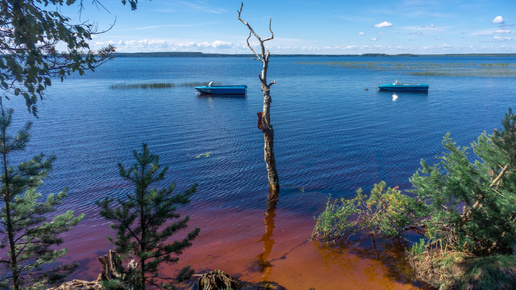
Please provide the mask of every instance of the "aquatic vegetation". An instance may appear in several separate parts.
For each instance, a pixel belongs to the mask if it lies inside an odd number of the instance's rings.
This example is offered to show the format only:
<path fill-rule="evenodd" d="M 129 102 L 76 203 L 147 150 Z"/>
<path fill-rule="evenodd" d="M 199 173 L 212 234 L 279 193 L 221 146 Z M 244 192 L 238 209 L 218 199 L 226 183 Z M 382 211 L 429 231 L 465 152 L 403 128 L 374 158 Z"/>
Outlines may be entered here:
<path fill-rule="evenodd" d="M 348 240 L 354 236 L 360 235 L 361 232 L 368 232 L 380 236 L 398 236 L 410 222 L 409 216 L 405 211 L 411 199 L 402 193 L 397 187 L 393 188 L 386 188 L 386 184 L 382 180 L 379 184 L 375 184 L 369 195 L 363 194 L 361 189 L 358 190 L 355 197 L 349 199 L 343 198 L 339 200 L 332 200 L 329 198 L 325 209 L 316 219 L 316 224 L 313 231 L 312 237 L 321 237 L 326 240 L 336 240 L 341 239 Z"/>
<path fill-rule="evenodd" d="M 211 150 L 210 152 L 202 153 L 196 156 L 195 158 L 208 157 L 212 156 L 211 155 Z"/>
<path fill-rule="evenodd" d="M 209 84 L 209 82 L 190 82 L 188 83 L 145 83 L 123 84 L 125 83 L 119 84 L 114 84 L 110 86 L 110 89 L 158 89 L 169 88 L 184 87 L 188 87 L 205 86 Z M 215 85 L 220 85 L 220 83 L 212 83 Z"/>
<path fill-rule="evenodd" d="M 459 71 L 448 71 L 444 70 L 438 71 L 429 71 L 415 72 L 407 73 L 408 75 L 421 76 L 437 76 L 460 77 L 496 77 L 500 78 L 507 77 L 516 77 L 516 69 L 486 69 L 478 68 L 476 69 L 471 69 Z"/>
<path fill-rule="evenodd" d="M 390 62 L 382 61 L 376 62 L 354 61 L 338 61 L 334 62 L 297 62 L 298 64 L 307 65 L 319 65 L 328 66 L 351 69 L 362 69 L 380 71 L 395 71 L 398 73 L 417 76 L 439 76 L 462 77 L 516 77 L 516 64 L 510 63 L 476 63 L 472 62 L 464 63 L 439 63 L 417 62 Z"/>

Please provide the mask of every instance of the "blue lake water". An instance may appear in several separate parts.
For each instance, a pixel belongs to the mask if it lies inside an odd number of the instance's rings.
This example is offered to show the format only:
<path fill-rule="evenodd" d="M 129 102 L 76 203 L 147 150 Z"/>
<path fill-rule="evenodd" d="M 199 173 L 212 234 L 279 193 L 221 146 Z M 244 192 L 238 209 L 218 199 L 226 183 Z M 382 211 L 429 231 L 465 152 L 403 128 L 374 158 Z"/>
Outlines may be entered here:
<path fill-rule="evenodd" d="M 219 57 L 213 58 L 119 58 L 82 77 L 70 77 L 62 83 L 56 80 L 39 106 L 39 119 L 34 119 L 27 113 L 20 99 L 8 102 L 14 109 L 17 123 L 33 119 L 32 140 L 27 150 L 28 156 L 40 152 L 58 155 L 54 169 L 41 188 L 42 193 L 55 192 L 65 187 L 69 187 L 69 198 L 63 208 L 87 213 L 86 227 L 78 228 L 81 234 L 93 234 L 106 224 L 98 217 L 94 201 L 106 196 L 123 197 L 125 190 L 131 190 L 118 176 L 118 161 L 128 166 L 133 163 L 131 150 L 140 149 L 142 141 L 148 143 L 152 152 L 159 155 L 161 163 L 170 167 L 165 183 L 177 182 L 179 190 L 198 181 L 198 192 L 193 198 L 188 213 L 194 221 L 196 212 L 208 212 L 214 216 L 232 213 L 229 218 L 239 219 L 239 212 L 265 210 L 265 199 L 268 189 L 263 153 L 263 136 L 257 128 L 256 112 L 261 111 L 263 98 L 258 78 L 262 63 L 246 57 Z M 484 130 L 489 134 L 496 128 L 509 108 L 516 108 L 516 76 L 433 76 L 408 74 L 418 70 L 410 64 L 431 64 L 434 70 L 451 69 L 457 71 L 486 64 L 508 64 L 508 69 L 515 69 L 516 58 L 492 57 L 276 57 L 272 56 L 269 69 L 269 81 L 276 80 L 271 90 L 272 100 L 271 117 L 275 132 L 275 152 L 281 188 L 278 208 L 289 212 L 288 216 L 305 216 L 310 219 L 322 209 L 330 192 L 335 197 L 351 196 L 361 186 L 365 191 L 383 179 L 388 185 L 410 189 L 409 177 L 418 169 L 421 157 L 433 164 L 434 157 L 443 153 L 442 138 L 448 131 L 458 144 L 468 147 Z M 246 98 L 225 98 L 200 96 L 190 87 L 158 89 L 111 89 L 112 84 L 167 82 L 179 84 L 212 80 L 228 84 L 244 84 L 249 86 Z M 396 79 L 408 83 L 429 83 L 429 94 L 400 93 L 395 95 L 377 91 L 376 85 L 392 82 Z M 371 66 L 396 63 L 400 68 L 379 69 Z"/>

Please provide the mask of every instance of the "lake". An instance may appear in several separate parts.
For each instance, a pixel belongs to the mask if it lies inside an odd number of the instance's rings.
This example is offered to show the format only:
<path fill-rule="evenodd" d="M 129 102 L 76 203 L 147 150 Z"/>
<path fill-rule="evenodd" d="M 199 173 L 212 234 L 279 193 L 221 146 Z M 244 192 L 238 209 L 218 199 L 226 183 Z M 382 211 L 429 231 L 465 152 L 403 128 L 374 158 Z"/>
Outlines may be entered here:
<path fill-rule="evenodd" d="M 180 208 L 180 213 L 191 217 L 189 227 L 201 227 L 201 234 L 180 258 L 179 266 L 190 265 L 200 273 L 217 268 L 248 281 L 274 281 L 289 289 L 342 289 L 387 288 L 408 289 L 419 286 L 397 270 L 392 261 L 348 249 L 333 249 L 308 240 L 315 223 L 313 219 L 324 207 L 328 197 L 350 197 L 361 187 L 366 192 L 383 179 L 389 186 L 410 189 L 409 177 L 417 171 L 421 158 L 432 164 L 443 151 L 442 138 L 448 131 L 459 145 L 468 146 L 484 131 L 491 134 L 511 107 L 516 108 L 516 58 L 506 57 L 272 57 L 268 73 L 269 81 L 276 80 L 271 90 L 272 102 L 271 117 L 275 132 L 275 150 L 281 190 L 277 204 L 267 205 L 268 186 L 263 158 L 263 135 L 257 127 L 256 113 L 262 110 L 263 99 L 258 78 L 262 63 L 246 57 L 181 58 L 119 58 L 82 77 L 74 76 L 61 83 L 55 80 L 44 101 L 39 103 L 39 120 L 29 116 L 21 100 L 12 100 L 6 104 L 15 108 L 15 124 L 33 119 L 32 140 L 27 149 L 27 156 L 42 152 L 58 156 L 53 170 L 39 191 L 45 194 L 69 187 L 69 197 L 58 211 L 72 209 L 87 216 L 73 231 L 66 233 L 64 246 L 70 249 L 64 261 L 82 263 L 72 278 L 95 280 L 102 267 L 96 258 L 112 248 L 104 236 L 113 234 L 99 214 L 94 201 L 109 196 L 117 198 L 133 190 L 118 175 L 117 162 L 128 166 L 133 164 L 132 150 L 140 149 L 142 142 L 148 143 L 152 153 L 160 155 L 160 163 L 170 167 L 162 186 L 177 182 L 177 191 L 198 182 L 198 189 L 188 206 Z M 223 98 L 197 95 L 192 87 L 177 87 L 160 89 L 112 89 L 111 85 L 162 82 L 177 84 L 212 81 L 227 84 L 244 84 L 249 86 L 246 97 Z M 428 83 L 430 87 L 428 94 L 378 92 L 375 86 L 396 80 L 408 83 Z M 179 267 L 165 267 L 164 272 L 175 273 Z"/>

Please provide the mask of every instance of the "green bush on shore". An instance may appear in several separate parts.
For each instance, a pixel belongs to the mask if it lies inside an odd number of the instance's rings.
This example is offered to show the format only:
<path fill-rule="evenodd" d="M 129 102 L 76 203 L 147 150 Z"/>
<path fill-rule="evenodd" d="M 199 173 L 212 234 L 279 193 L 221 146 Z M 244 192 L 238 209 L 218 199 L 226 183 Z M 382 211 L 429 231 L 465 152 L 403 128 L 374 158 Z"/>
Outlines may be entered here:
<path fill-rule="evenodd" d="M 325 209 L 316 219 L 313 237 L 320 237 L 326 241 L 348 240 L 351 236 L 358 236 L 367 233 L 385 238 L 405 238 L 406 231 L 414 231 L 422 235 L 423 239 L 418 243 L 414 243 L 407 251 L 408 257 L 420 280 L 441 288 L 459 287 L 470 289 L 468 285 L 486 285 L 497 278 L 504 285 L 516 286 L 515 250 L 516 232 L 516 116 L 511 109 L 502 121 L 502 130 L 496 130 L 488 137 L 485 132 L 471 146 L 476 156 L 469 158 L 469 148 L 456 145 L 447 133 L 442 143 L 447 152 L 437 158 L 438 162 L 431 167 L 422 159 L 420 168 L 410 179 L 414 189 L 409 191 L 411 196 L 400 193 L 397 188 L 385 190 L 385 182 L 375 185 L 369 196 L 363 195 L 360 189 L 353 198 L 336 201 L 329 200 Z"/>

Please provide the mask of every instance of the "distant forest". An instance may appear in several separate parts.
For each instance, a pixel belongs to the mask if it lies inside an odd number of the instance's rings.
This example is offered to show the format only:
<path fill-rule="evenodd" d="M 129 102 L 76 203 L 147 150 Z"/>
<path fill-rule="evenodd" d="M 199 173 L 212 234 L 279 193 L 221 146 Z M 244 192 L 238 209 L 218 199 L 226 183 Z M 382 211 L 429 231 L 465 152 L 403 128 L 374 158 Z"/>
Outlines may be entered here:
<path fill-rule="evenodd" d="M 463 56 L 472 57 L 516 57 L 516 53 L 511 54 L 505 53 L 498 54 L 494 53 L 476 54 L 430 54 L 426 55 L 408 54 L 397 54 L 393 55 L 387 54 L 366 53 L 368 54 L 354 55 L 328 55 L 306 54 L 274 54 L 274 56 L 289 57 L 343 57 L 347 56 L 354 57 L 429 57 L 427 56 L 436 57 L 465 57 Z M 191 52 L 138 52 L 136 53 L 114 53 L 114 57 L 250 57 L 255 55 L 247 54 L 219 54 L 213 53 Z"/>

